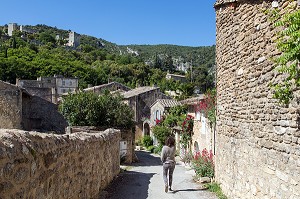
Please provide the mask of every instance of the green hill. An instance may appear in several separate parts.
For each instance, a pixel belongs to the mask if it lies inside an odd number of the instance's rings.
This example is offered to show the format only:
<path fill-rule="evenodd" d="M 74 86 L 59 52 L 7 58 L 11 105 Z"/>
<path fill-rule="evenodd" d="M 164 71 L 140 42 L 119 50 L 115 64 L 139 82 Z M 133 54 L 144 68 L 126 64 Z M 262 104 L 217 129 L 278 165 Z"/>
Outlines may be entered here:
<path fill-rule="evenodd" d="M 71 30 L 64 30 L 40 24 L 35 26 L 27 25 L 23 27 L 34 31 L 30 33 L 17 30 L 13 32 L 13 36 L 7 36 L 7 25 L 0 26 L 0 79 L 15 84 L 16 78 L 27 79 L 35 79 L 40 76 L 51 76 L 55 75 L 75 76 L 80 78 L 80 87 L 85 88 L 88 84 L 97 85 L 105 83 L 109 81 L 117 81 L 131 87 L 154 84 L 160 86 L 162 90 L 170 89 L 174 90 L 178 89 L 185 90 L 186 95 L 190 95 L 192 90 L 196 87 L 203 91 L 213 86 L 213 77 L 215 53 L 215 47 L 194 47 L 170 45 L 130 45 L 124 46 L 115 44 L 100 38 L 86 35 L 80 35 L 80 46 L 74 48 L 66 46 L 68 35 Z M 177 82 L 167 81 L 165 78 L 167 71 L 180 74 L 186 74 L 189 81 L 183 85 Z"/>

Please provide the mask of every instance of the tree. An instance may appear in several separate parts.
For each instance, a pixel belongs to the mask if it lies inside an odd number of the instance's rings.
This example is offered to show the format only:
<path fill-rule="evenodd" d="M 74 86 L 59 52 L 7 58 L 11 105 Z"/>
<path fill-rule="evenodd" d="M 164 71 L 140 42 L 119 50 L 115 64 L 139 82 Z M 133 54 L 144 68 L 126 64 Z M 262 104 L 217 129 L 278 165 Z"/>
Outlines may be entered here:
<path fill-rule="evenodd" d="M 52 33 L 48 32 L 43 32 L 39 34 L 39 39 L 42 43 L 47 44 L 49 41 L 51 44 L 55 44 L 56 42 L 55 37 L 50 34 Z"/>
<path fill-rule="evenodd" d="M 59 106 L 60 111 L 68 121 L 70 125 L 89 126 L 99 126 L 114 127 L 131 128 L 133 125 L 133 112 L 131 108 L 127 105 L 123 103 L 120 95 L 113 96 L 107 91 L 99 96 L 94 93 L 88 92 L 81 92 L 74 94 L 70 94 L 64 97 L 63 101 Z"/>

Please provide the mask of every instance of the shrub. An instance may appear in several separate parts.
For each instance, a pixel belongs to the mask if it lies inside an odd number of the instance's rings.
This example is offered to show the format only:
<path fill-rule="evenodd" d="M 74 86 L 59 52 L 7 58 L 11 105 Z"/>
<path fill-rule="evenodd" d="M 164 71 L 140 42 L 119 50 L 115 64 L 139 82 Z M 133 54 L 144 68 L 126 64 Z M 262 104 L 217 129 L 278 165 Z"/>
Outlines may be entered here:
<path fill-rule="evenodd" d="M 143 144 L 141 136 L 140 138 L 139 138 L 135 141 L 135 145 L 138 146 L 142 146 Z"/>
<path fill-rule="evenodd" d="M 192 162 L 192 166 L 195 171 L 196 175 L 200 177 L 214 177 L 214 171 L 213 156 L 212 151 L 208 152 L 207 149 L 202 149 L 204 150 L 200 153 L 201 152 L 197 152 Z"/>
<path fill-rule="evenodd" d="M 165 126 L 155 125 L 157 126 L 154 126 L 152 130 L 154 134 L 154 135 L 158 140 L 161 145 L 163 145 L 164 144 L 167 137 L 171 136 L 171 132 L 170 128 L 169 128 Z"/>
<path fill-rule="evenodd" d="M 147 151 L 152 152 L 150 153 L 154 153 L 155 148 L 156 147 L 152 145 L 148 147 L 147 146 Z"/>
<path fill-rule="evenodd" d="M 148 147 L 153 145 L 153 140 L 149 135 L 145 135 L 143 138 L 142 142 L 145 147 L 148 148 Z"/>
<path fill-rule="evenodd" d="M 153 153 L 154 152 L 156 154 L 160 154 L 162 150 L 163 146 L 164 145 L 159 144 L 161 145 L 155 146 Z"/>

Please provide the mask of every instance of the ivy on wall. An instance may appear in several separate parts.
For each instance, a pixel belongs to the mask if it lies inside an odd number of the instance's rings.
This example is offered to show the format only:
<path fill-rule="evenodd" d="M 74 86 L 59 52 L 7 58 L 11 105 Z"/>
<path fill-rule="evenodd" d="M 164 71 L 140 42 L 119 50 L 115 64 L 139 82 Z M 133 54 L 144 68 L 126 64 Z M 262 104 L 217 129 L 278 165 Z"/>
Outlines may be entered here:
<path fill-rule="evenodd" d="M 299 62 L 300 58 L 300 10 L 295 11 L 278 17 L 274 23 L 275 27 L 280 27 L 281 30 L 277 33 L 278 38 L 276 41 L 277 49 L 282 52 L 280 56 L 274 59 L 276 65 L 276 69 L 281 75 L 282 73 L 284 78 L 281 82 L 271 83 L 271 86 L 274 90 L 274 98 L 278 99 L 280 103 L 285 104 L 289 104 L 294 98 L 294 91 L 300 88 L 300 66 Z"/>

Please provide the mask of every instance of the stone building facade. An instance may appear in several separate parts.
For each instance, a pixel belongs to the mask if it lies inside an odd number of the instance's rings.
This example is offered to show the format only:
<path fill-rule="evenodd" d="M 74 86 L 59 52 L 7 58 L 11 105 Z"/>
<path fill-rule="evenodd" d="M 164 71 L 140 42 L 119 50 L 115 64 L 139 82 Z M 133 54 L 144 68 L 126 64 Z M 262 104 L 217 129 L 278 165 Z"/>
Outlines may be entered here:
<path fill-rule="evenodd" d="M 69 37 L 67 45 L 68 46 L 75 48 L 77 48 L 80 44 L 80 34 L 77 33 L 73 31 L 72 31 L 70 32 L 69 33 Z"/>
<path fill-rule="evenodd" d="M 155 126 L 157 121 L 161 120 L 163 116 L 167 114 L 170 109 L 171 108 L 182 104 L 176 100 L 172 99 L 157 99 L 150 107 L 150 118 L 149 120 L 145 120 L 143 124 L 143 135 L 149 135 L 152 137 L 154 145 L 158 145 L 158 141 L 155 137 L 152 131 L 151 132 L 151 127 Z"/>
<path fill-rule="evenodd" d="M 207 149 L 209 151 L 215 152 L 215 132 L 213 128 L 211 126 L 208 119 L 203 111 L 199 110 L 199 104 L 203 99 L 204 101 L 204 96 L 203 94 L 198 97 L 195 97 L 191 98 L 181 101 L 181 104 L 184 104 L 188 106 L 188 115 L 189 115 L 193 116 L 194 120 L 193 132 L 192 136 L 191 145 L 191 151 L 194 153 Z"/>
<path fill-rule="evenodd" d="M 171 79 L 175 81 L 178 81 L 183 83 L 187 81 L 185 76 L 184 75 L 180 75 L 167 73 L 166 78 L 166 79 L 171 80 Z"/>
<path fill-rule="evenodd" d="M 58 133 L 63 133 L 65 129 L 68 124 L 62 115 L 58 111 L 58 106 L 39 97 L 30 95 L 27 91 L 15 85 L 10 84 L 6 82 L 0 81 L 0 128 L 13 129 L 35 130 L 44 131 L 52 131 Z"/>
<path fill-rule="evenodd" d="M 57 135 L 15 130 L 0 129 L 0 166 L 1 170 L 0 181 L 0 195 L 2 199 L 17 198 L 100 198 L 99 195 L 118 174 L 120 170 L 119 146 L 120 138 L 120 132 L 112 129 L 108 129 L 102 132 L 92 133 L 80 132 L 68 135 Z"/>
<path fill-rule="evenodd" d="M 69 78 L 61 76 L 55 76 L 53 77 L 40 77 L 36 79 L 38 80 L 23 80 L 17 79 L 16 85 L 27 90 L 31 95 L 40 97 L 50 102 L 57 104 L 59 100 L 59 98 L 65 93 L 78 91 L 78 78 Z"/>
<path fill-rule="evenodd" d="M 124 98 L 124 102 L 129 105 L 132 109 L 134 113 L 134 119 L 136 126 L 135 131 L 136 129 L 136 138 L 134 139 L 138 139 L 143 136 L 143 122 L 144 118 L 150 118 L 150 108 L 153 103 L 158 99 L 170 99 L 170 98 L 160 91 L 161 90 L 157 87 L 143 86 L 145 87 L 139 87 L 126 92 L 122 94 Z"/>
<path fill-rule="evenodd" d="M 61 134 L 65 132 L 65 128 L 69 125 L 68 124 L 66 120 L 63 116 L 58 110 L 58 105 L 52 103 L 37 96 L 25 95 L 22 99 L 22 129 L 27 130 L 33 130 L 49 132 L 54 132 L 59 133 Z"/>
<path fill-rule="evenodd" d="M 276 29 L 272 28 L 271 23 L 264 11 L 268 9 L 271 10 L 278 6 L 280 13 L 284 13 L 283 9 L 291 6 L 290 11 L 299 9 L 298 1 L 218 0 L 215 5 L 216 15 L 216 29 L 217 33 L 216 46 L 217 81 L 217 141 L 215 161 L 216 168 L 216 179 L 221 185 L 223 191 L 229 198 L 240 199 L 273 199 L 286 198 L 293 199 L 300 198 L 300 154 L 299 103 L 293 101 L 287 107 L 281 106 L 274 97 L 268 83 L 279 77 L 274 70 L 274 64 L 270 60 L 272 56 L 279 54 L 274 41 Z"/>
<path fill-rule="evenodd" d="M 18 27 L 17 23 L 9 23 L 8 26 L 8 35 L 11 36 L 13 35 L 13 31 L 17 30 L 18 28 Z"/>
<path fill-rule="evenodd" d="M 24 91 L 22 90 L 16 86 L 0 80 L 0 128 L 10 128 L 8 129 L 15 128 L 22 128 L 22 104 L 23 94 L 26 95 L 28 94 L 22 92 Z"/>

